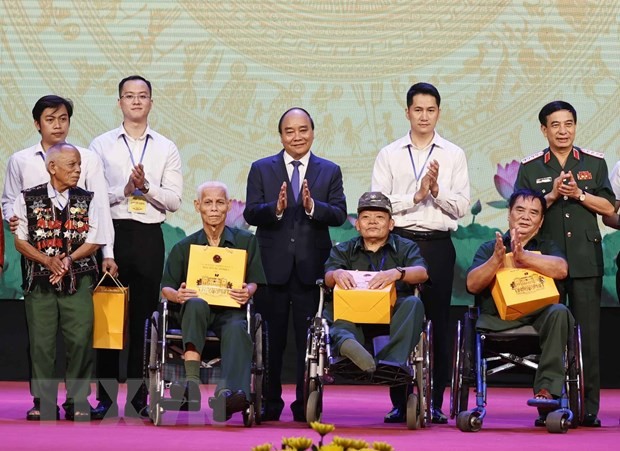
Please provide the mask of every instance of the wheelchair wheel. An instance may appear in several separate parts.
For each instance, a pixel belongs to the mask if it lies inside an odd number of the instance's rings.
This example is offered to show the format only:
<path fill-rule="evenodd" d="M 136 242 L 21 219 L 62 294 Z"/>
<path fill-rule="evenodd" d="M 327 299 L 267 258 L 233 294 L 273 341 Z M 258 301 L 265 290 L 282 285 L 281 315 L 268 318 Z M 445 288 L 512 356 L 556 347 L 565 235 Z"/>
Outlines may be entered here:
<path fill-rule="evenodd" d="M 450 417 L 455 418 L 462 412 L 467 410 L 468 396 L 469 387 L 465 385 L 463 375 L 465 368 L 465 356 L 464 333 L 460 319 L 457 323 L 457 328 L 455 336 L 455 340 L 453 358 L 451 386 L 450 399 Z"/>
<path fill-rule="evenodd" d="M 572 339 L 569 343 L 568 356 L 568 387 L 569 407 L 573 414 L 573 420 L 571 424 L 571 428 L 576 428 L 583 420 L 585 413 L 584 409 L 585 395 L 582 352 L 581 339 L 581 333 L 580 326 L 576 326 L 573 335 Z"/>
<path fill-rule="evenodd" d="M 463 411 L 458 414 L 456 423 L 459 430 L 463 432 L 477 432 L 481 429 L 482 425 L 482 420 L 479 416 L 476 411 Z"/>
<path fill-rule="evenodd" d="M 307 422 L 318 421 L 314 419 L 316 410 L 315 406 L 310 405 L 312 395 L 320 389 L 319 387 L 317 374 L 318 370 L 318 360 L 316 355 L 314 355 L 314 339 L 315 339 L 312 326 L 308 329 L 307 338 L 307 342 L 304 377 L 304 405 L 306 413 Z M 308 411 L 313 414 L 309 416 Z"/>
<path fill-rule="evenodd" d="M 568 420 L 568 414 L 566 411 L 559 410 L 548 413 L 546 420 L 546 427 L 549 433 L 565 433 L 569 430 L 570 423 Z"/>
<path fill-rule="evenodd" d="M 306 405 L 306 419 L 309 425 L 312 422 L 316 421 L 320 422 L 322 414 L 322 393 L 319 389 L 310 392 Z"/>
<path fill-rule="evenodd" d="M 157 426 L 161 425 L 163 410 L 160 406 L 161 392 L 161 385 L 163 384 L 162 375 L 162 368 L 158 360 L 159 338 L 158 326 L 159 324 L 159 312 L 154 311 L 149 322 L 148 318 L 145 333 L 148 330 L 150 336 L 149 341 L 149 360 L 147 369 L 150 417 L 153 423 Z M 145 350 L 146 353 L 146 345 Z"/>
<path fill-rule="evenodd" d="M 242 413 L 244 426 L 247 427 L 251 427 L 253 423 L 254 423 L 256 419 L 255 414 L 255 407 L 253 404 L 249 404 L 249 405 Z M 259 424 L 258 421 L 257 424 Z"/>
<path fill-rule="evenodd" d="M 433 381 L 433 373 L 432 369 L 433 363 L 433 332 L 432 323 L 429 319 L 426 324 L 425 332 L 423 335 L 423 363 L 424 361 L 422 372 L 423 375 L 421 395 L 419 401 L 420 405 L 419 412 L 419 418 L 420 426 L 423 428 L 431 424 L 433 404 L 432 403 Z"/>
<path fill-rule="evenodd" d="M 257 425 L 261 424 L 261 418 L 263 395 L 264 370 L 263 327 L 264 325 L 262 321 L 261 315 L 257 313 L 254 316 L 254 345 L 253 380 L 253 412 L 254 420 Z"/>
<path fill-rule="evenodd" d="M 419 407 L 419 400 L 417 394 L 409 394 L 407 401 L 407 405 L 406 416 L 407 428 L 411 430 L 418 429 L 420 426 L 422 414 L 423 413 L 418 411 Z"/>

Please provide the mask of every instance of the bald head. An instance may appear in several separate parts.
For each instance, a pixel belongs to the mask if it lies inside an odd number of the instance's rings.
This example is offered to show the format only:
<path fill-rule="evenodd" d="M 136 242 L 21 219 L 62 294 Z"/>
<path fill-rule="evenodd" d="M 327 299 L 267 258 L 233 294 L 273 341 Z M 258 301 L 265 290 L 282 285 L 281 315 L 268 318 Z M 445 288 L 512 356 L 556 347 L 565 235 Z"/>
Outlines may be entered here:
<path fill-rule="evenodd" d="M 79 151 L 76 147 L 69 143 L 64 142 L 53 145 L 47 150 L 45 159 L 46 163 L 46 167 L 50 175 L 52 185 L 57 190 L 61 192 L 68 188 L 77 186 L 81 172 L 81 156 Z"/>

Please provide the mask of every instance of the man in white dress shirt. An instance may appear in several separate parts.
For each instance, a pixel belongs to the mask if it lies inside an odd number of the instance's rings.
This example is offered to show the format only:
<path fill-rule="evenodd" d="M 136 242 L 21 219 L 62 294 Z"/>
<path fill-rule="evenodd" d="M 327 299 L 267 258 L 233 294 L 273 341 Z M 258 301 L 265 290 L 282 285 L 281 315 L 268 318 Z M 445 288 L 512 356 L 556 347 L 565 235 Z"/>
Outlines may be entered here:
<path fill-rule="evenodd" d="M 470 190 L 467 163 L 464 151 L 438 134 L 435 129 L 440 113 L 440 96 L 438 90 L 430 83 L 416 83 L 407 92 L 406 116 L 410 123 L 410 131 L 403 137 L 382 148 L 376 159 L 372 176 L 372 191 L 381 191 L 389 197 L 392 203 L 395 225 L 394 232 L 417 243 L 427 264 L 431 286 L 425 287 L 421 294 L 427 318 L 433 322 L 434 364 L 433 412 L 432 423 L 447 424 L 447 418 L 441 411 L 444 390 L 450 379 L 451 354 L 448 327 L 455 259 L 455 250 L 450 237 L 451 231 L 457 230 L 457 221 L 467 213 L 470 202 Z M 404 392 L 400 401 L 393 399 L 394 408 L 385 418 L 385 422 L 404 422 L 406 397 Z"/>
<path fill-rule="evenodd" d="M 119 84 L 119 106 L 123 114 L 123 121 L 120 126 L 95 138 L 89 147 L 101 157 L 108 186 L 108 194 L 115 233 L 115 254 L 119 269 L 119 278 L 124 285 L 129 287 L 129 313 L 128 317 L 129 339 L 127 367 L 127 397 L 124 416 L 147 417 L 147 391 L 143 379 L 144 322 L 158 306 L 165 249 L 161 224 L 165 221 L 167 212 L 175 212 L 181 205 L 183 182 L 181 170 L 181 158 L 175 143 L 148 127 L 148 116 L 153 105 L 151 83 L 140 75 L 125 77 Z M 97 360 L 97 374 L 99 381 L 97 414 L 109 417 L 118 415 L 117 397 L 119 370 L 119 351 L 99 350 Z"/>

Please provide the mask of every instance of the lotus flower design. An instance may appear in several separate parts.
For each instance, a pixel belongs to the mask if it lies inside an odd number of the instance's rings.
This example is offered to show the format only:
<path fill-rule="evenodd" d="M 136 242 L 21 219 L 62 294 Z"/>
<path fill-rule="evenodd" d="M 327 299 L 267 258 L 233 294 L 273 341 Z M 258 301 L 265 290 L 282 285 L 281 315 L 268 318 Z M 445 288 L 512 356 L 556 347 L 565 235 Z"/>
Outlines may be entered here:
<path fill-rule="evenodd" d="M 494 181 L 496 189 L 504 200 L 508 200 L 513 192 L 520 163 L 516 160 L 514 160 L 502 167 L 501 163 L 497 165 L 497 172 L 494 176 Z"/>

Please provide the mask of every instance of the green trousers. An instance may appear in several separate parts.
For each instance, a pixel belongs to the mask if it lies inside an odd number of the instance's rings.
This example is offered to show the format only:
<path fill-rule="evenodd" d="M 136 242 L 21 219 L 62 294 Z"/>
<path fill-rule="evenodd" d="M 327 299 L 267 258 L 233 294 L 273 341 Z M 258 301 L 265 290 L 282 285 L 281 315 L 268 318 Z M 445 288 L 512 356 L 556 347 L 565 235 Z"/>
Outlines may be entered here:
<path fill-rule="evenodd" d="M 222 378 L 218 381 L 216 392 L 221 389 L 227 388 L 233 391 L 243 390 L 249 400 L 250 394 L 250 378 L 253 349 L 253 343 L 247 329 L 246 309 L 242 307 L 238 309 L 230 308 L 211 307 L 208 303 L 199 298 L 192 298 L 183 304 L 181 311 L 182 318 L 181 323 L 182 334 L 184 346 L 191 342 L 198 352 L 202 353 L 204 346 L 207 329 L 213 330 L 220 339 L 221 363 L 221 370 Z"/>
<path fill-rule="evenodd" d="M 560 302 L 568 301 L 568 305 L 577 323 L 581 328 L 585 397 L 585 413 L 597 415 L 599 411 L 600 399 L 600 367 L 599 361 L 600 321 L 600 308 L 602 288 L 602 277 L 576 278 L 570 277 L 556 283 L 560 294 Z"/>
<path fill-rule="evenodd" d="M 93 369 L 93 351 L 92 346 L 93 324 L 92 278 L 87 276 L 80 279 L 76 293 L 69 295 L 43 290 L 36 286 L 33 291 L 25 295 L 25 306 L 30 346 L 30 354 L 32 365 L 32 373 L 31 394 L 37 398 L 41 398 L 42 410 L 44 405 L 52 405 L 55 413 L 58 384 L 58 380 L 55 376 L 56 352 L 56 339 L 59 327 L 62 334 L 66 351 L 66 377 L 67 399 L 65 405 L 86 403 L 90 390 L 90 381 Z"/>
<path fill-rule="evenodd" d="M 422 331 L 424 318 L 424 306 L 418 297 L 410 296 L 397 298 L 389 327 L 390 333 L 388 343 L 379 352 L 376 356 L 377 360 L 385 360 L 401 364 L 406 362 L 409 355 L 419 340 Z M 332 322 L 330 329 L 332 348 L 337 354 L 342 343 L 347 339 L 353 339 L 364 345 L 365 339 L 362 326 L 345 320 L 337 320 Z M 333 304 L 330 304 L 324 315 L 330 322 L 333 317 Z"/>
<path fill-rule="evenodd" d="M 486 314 L 481 314 L 476 325 L 479 330 L 492 331 L 498 332 L 526 325 L 534 326 L 539 335 L 541 354 L 534 380 L 534 393 L 538 393 L 539 389 L 546 388 L 552 395 L 561 396 L 565 377 L 564 358 L 564 351 L 574 327 L 574 319 L 567 307 L 561 304 L 553 304 L 516 320 L 503 320 L 497 316 Z"/>

